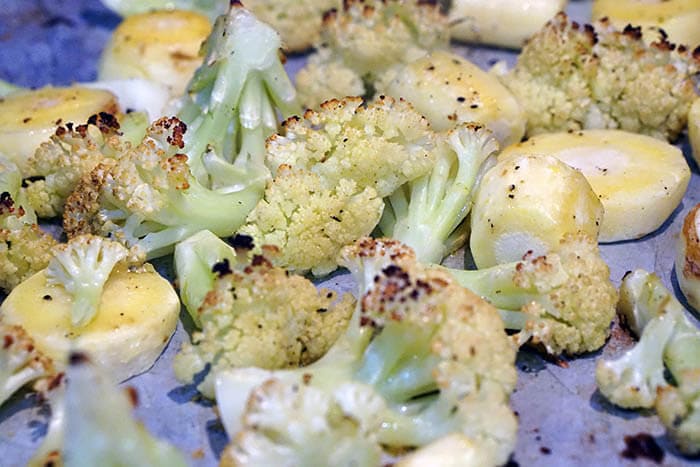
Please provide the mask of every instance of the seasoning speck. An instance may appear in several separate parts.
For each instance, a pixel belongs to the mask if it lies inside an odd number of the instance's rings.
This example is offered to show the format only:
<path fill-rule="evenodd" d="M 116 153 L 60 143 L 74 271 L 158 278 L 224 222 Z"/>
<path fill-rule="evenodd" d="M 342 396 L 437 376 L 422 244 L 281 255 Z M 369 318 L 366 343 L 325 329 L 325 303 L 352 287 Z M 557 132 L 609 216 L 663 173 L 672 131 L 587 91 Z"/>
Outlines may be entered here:
<path fill-rule="evenodd" d="M 637 433 L 639 434 L 625 436 L 624 439 L 626 446 L 624 450 L 622 451 L 621 456 L 626 459 L 634 460 L 642 458 L 648 459 L 657 463 L 662 463 L 664 456 L 664 451 L 657 443 L 653 436 L 647 433 Z"/>

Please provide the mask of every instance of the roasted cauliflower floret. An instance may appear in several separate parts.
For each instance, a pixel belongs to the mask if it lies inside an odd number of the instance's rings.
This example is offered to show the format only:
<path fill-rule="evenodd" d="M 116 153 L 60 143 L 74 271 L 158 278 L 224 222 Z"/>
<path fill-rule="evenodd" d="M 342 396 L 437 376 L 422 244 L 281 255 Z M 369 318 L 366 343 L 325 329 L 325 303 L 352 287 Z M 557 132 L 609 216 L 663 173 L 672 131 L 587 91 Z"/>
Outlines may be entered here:
<path fill-rule="evenodd" d="M 342 98 L 348 94 L 330 95 L 326 91 L 344 91 L 351 88 L 331 83 L 328 87 L 317 84 L 316 79 L 326 82 L 339 75 L 344 79 L 340 83 L 353 83 L 354 87 L 361 79 L 366 90 L 372 90 L 372 84 L 380 73 L 396 63 L 407 63 L 421 57 L 430 50 L 447 49 L 449 45 L 448 19 L 442 14 L 436 4 L 417 0 L 391 0 L 385 1 L 363 0 L 343 1 L 342 8 L 330 10 L 324 16 L 320 39 L 315 54 L 309 58 L 309 71 L 301 70 L 297 82 L 302 104 L 311 108 L 330 98 Z M 328 72 L 323 71 L 328 67 Z"/>
<path fill-rule="evenodd" d="M 522 261 L 497 265 L 489 268 L 473 270 L 448 270 L 459 283 L 485 298 L 498 308 L 507 328 L 521 331 L 512 338 L 520 345 L 531 340 L 532 344 L 543 347 L 551 355 L 567 354 L 572 355 L 596 350 L 602 347 L 608 337 L 618 298 L 617 292 L 609 277 L 609 268 L 600 255 L 596 241 L 584 234 L 572 234 L 565 237 L 556 251 L 543 256 L 525 255 Z"/>
<path fill-rule="evenodd" d="M 247 218 L 247 223 L 239 232 L 252 236 L 258 244 L 274 244 L 280 249 L 280 254 L 274 258 L 275 263 L 292 271 L 299 272 L 311 271 L 319 277 L 336 269 L 335 257 L 340 248 L 363 236 L 370 234 L 379 221 L 384 204 L 374 188 L 368 187 L 362 188 L 353 180 L 341 179 L 335 187 L 324 181 L 322 177 L 310 170 L 296 169 L 283 165 L 278 168 L 276 177 L 270 182 L 262 199 Z"/>
<path fill-rule="evenodd" d="M 700 71 L 700 50 L 691 51 L 683 46 L 676 46 L 668 42 L 663 34 L 655 41 L 648 44 L 642 37 L 641 28 L 630 26 L 618 31 L 605 19 L 590 25 L 581 25 L 570 21 L 564 13 L 560 13 L 528 41 L 519 57 L 516 66 L 502 77 L 503 82 L 516 95 L 527 115 L 527 135 L 549 132 L 586 129 L 617 129 L 646 134 L 663 139 L 674 140 L 686 125 L 689 107 L 696 97 L 692 76 Z"/>
<path fill-rule="evenodd" d="M 29 203 L 26 192 L 22 185 L 21 175 L 16 165 L 8 159 L 0 156 L 0 289 L 9 292 L 20 283 L 35 273 L 45 268 L 52 256 L 51 250 L 58 242 L 48 233 L 43 231 L 37 224 L 36 214 Z"/>
<path fill-rule="evenodd" d="M 208 397 L 214 397 L 213 381 L 218 372 L 235 367 L 256 366 L 264 368 L 287 368 L 309 363 L 321 357 L 343 331 L 353 310 L 354 301 L 349 294 L 341 298 L 329 290 L 317 290 L 309 280 L 274 266 L 264 256 L 256 255 L 245 268 L 228 269 L 228 261 L 215 267 L 221 272 L 211 292 L 207 295 L 198 312 L 201 329 L 193 334 L 191 344 L 186 342 L 175 358 L 174 367 L 179 380 L 189 382 L 209 364 L 211 368 L 208 376 L 198 388 Z"/>
<path fill-rule="evenodd" d="M 52 376 L 55 372 L 52 360 L 43 354 L 34 344 L 32 339 L 21 326 L 3 324 L 0 320 L 0 406 L 12 396 L 18 390 L 28 384 Z"/>
<path fill-rule="evenodd" d="M 298 272 L 311 271 L 318 275 L 329 273 L 336 268 L 335 258 L 342 247 L 371 232 L 379 220 L 384 204 L 382 199 L 407 182 L 428 173 L 435 161 L 436 136 L 429 128 L 426 121 L 405 102 L 386 98 L 362 107 L 360 97 L 325 102 L 319 111 L 307 111 L 303 118 L 290 118 L 284 124 L 284 134 L 273 135 L 267 142 L 267 162 L 276 176 L 267 186 L 263 199 L 252 212 L 240 232 L 253 236 L 258 245 L 271 244 L 279 247 L 281 254 L 277 264 Z"/>
<path fill-rule="evenodd" d="M 113 158 L 130 148 L 131 143 L 127 141 L 120 129 L 120 123 L 112 114 L 100 113 L 90 117 L 86 124 L 74 125 L 70 123 L 60 126 L 47 142 L 42 143 L 32 156 L 28 158 L 26 173 L 28 177 L 26 190 L 29 203 L 40 217 L 49 218 L 61 215 L 67 198 L 81 179 L 103 160 L 108 157 Z M 135 131 L 139 141 L 144 131 Z"/>
<path fill-rule="evenodd" d="M 515 384 L 514 350 L 503 331 L 502 323 L 495 309 L 453 281 L 446 273 L 421 266 L 410 249 L 395 240 L 364 238 L 342 250 L 339 261 L 351 271 L 358 284 L 358 305 L 346 330 L 323 358 L 310 365 L 297 369 L 268 371 L 258 368 L 241 368 L 220 373 L 217 379 L 216 395 L 224 425 L 233 442 L 226 455 L 243 465 L 270 462 L 287 452 L 291 458 L 307 459 L 306 445 L 319 438 L 335 440 L 334 449 L 317 450 L 322 465 L 356 462 L 372 466 L 381 445 L 387 451 L 400 452 L 408 448 L 419 448 L 455 435 L 462 436 L 482 447 L 483 465 L 500 465 L 506 462 L 514 446 L 517 422 L 507 403 Z M 294 411 L 282 409 L 308 404 L 309 397 L 317 400 L 316 430 L 308 430 L 299 425 Z M 366 457 L 351 449 L 347 445 L 364 446 Z"/>

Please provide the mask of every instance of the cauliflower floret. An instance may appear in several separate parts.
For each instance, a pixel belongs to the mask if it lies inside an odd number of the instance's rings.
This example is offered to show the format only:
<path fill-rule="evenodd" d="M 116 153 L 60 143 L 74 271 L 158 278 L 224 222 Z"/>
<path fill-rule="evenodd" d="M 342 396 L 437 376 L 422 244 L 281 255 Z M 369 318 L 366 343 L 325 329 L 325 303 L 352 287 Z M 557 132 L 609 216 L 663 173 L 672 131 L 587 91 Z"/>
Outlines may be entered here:
<path fill-rule="evenodd" d="M 282 38 L 284 49 L 293 52 L 300 52 L 309 48 L 318 41 L 324 12 L 333 8 L 341 7 L 341 0 L 248 0 L 244 3 L 259 19 L 269 24 L 279 32 Z"/>
<path fill-rule="evenodd" d="M 307 364 L 321 357 L 343 331 L 353 310 L 354 302 L 352 296 L 346 295 L 339 299 L 331 290 L 317 290 L 311 282 L 300 276 L 288 274 L 283 268 L 274 267 L 264 256 L 254 255 L 250 264 L 241 270 L 227 270 L 225 266 L 218 268 L 222 273 L 215 282 L 215 288 L 208 294 L 198 312 L 202 329 L 193 334 L 191 343 L 185 343 L 175 358 L 174 367 L 179 380 L 189 382 L 210 363 L 211 369 L 208 376 L 198 388 L 206 396 L 213 397 L 213 384 L 215 375 L 222 370 L 242 366 L 258 366 L 264 368 L 284 368 Z"/>
<path fill-rule="evenodd" d="M 143 141 L 117 159 L 106 159 L 96 166 L 87 176 L 83 177 L 74 191 L 67 200 L 63 218 L 63 227 L 69 238 L 86 233 L 108 236 L 130 247 L 137 247 L 151 258 L 170 253 L 175 244 L 201 230 L 207 229 L 220 236 L 232 235 L 243 223 L 245 218 L 257 203 L 262 191 L 262 182 L 251 169 L 250 179 L 236 191 L 214 190 L 198 182 L 191 172 L 187 156 L 179 152 L 185 145 L 183 138 L 187 129 L 186 124 L 174 117 L 164 117 L 151 124 Z"/>
<path fill-rule="evenodd" d="M 609 334 L 618 298 L 617 292 L 609 277 L 609 268 L 600 255 L 597 242 L 585 234 L 569 234 L 564 237 L 556 251 L 537 257 L 532 253 L 525 255 L 522 261 L 503 264 L 476 270 L 448 270 L 458 282 L 493 303 L 499 310 L 507 328 L 521 331 L 512 337 L 520 346 L 531 339 L 533 344 L 544 347 L 550 355 L 565 353 L 572 355 L 596 350 L 602 346 Z"/>
<path fill-rule="evenodd" d="M 17 229 L 0 229 L 0 288 L 8 293 L 23 281 L 37 272 L 47 267 L 52 257 L 52 250 L 58 243 L 51 235 L 45 232 L 36 224 L 25 224 Z"/>
<path fill-rule="evenodd" d="M 406 101 L 384 98 L 363 107 L 361 98 L 352 97 L 324 102 L 319 111 L 306 111 L 304 118 L 292 117 L 284 123 L 284 135 L 274 135 L 267 140 L 267 163 L 276 177 L 267 187 L 263 199 L 248 217 L 247 224 L 239 231 L 257 238 L 257 244 L 274 244 L 281 250 L 280 265 L 299 272 L 311 271 L 317 275 L 327 274 L 336 268 L 335 259 L 341 247 L 369 234 L 379 221 L 384 204 L 381 198 L 390 194 L 403 184 L 429 172 L 436 158 L 436 135 L 430 130 L 426 121 Z"/>
<path fill-rule="evenodd" d="M 45 437 L 28 463 L 29 467 L 63 466 L 92 466 L 96 465 L 117 466 L 186 467 L 187 463 L 183 454 L 168 442 L 154 437 L 141 422 L 133 417 L 132 412 L 138 400 L 138 394 L 135 388 L 117 388 L 108 369 L 93 363 L 86 352 L 72 352 L 69 356 L 69 365 L 65 372 L 45 381 L 39 389 L 42 397 L 47 400 L 51 411 L 51 417 Z"/>
<path fill-rule="evenodd" d="M 40 229 L 36 222 L 36 216 L 27 199 L 25 189 L 21 186 L 22 182 L 21 175 L 16 165 L 10 160 L 0 156 L 0 288 L 7 292 L 32 275 L 46 267 L 52 256 L 51 250 L 57 243 L 53 237 Z"/>
<path fill-rule="evenodd" d="M 120 243 L 109 240 L 105 238 L 88 234 L 72 238 L 66 243 L 57 245 L 52 251 L 53 256 L 46 270 L 46 276 L 47 284 L 63 287 L 71 296 L 73 303 L 71 317 L 72 326 L 85 326 L 95 317 L 100 305 L 105 285 L 110 276 L 117 265 L 139 267 L 143 262 L 133 258 L 129 258 L 130 252 Z"/>
<path fill-rule="evenodd" d="M 386 1 L 364 0 L 345 0 L 342 8 L 328 11 L 324 16 L 319 44 L 316 53 L 310 57 L 311 76 L 322 78 L 323 82 L 329 81 L 343 67 L 348 69 L 341 74 L 347 80 L 354 83 L 357 78 L 363 79 L 365 89 L 372 89 L 372 83 L 380 73 L 397 63 L 408 63 L 433 50 L 449 48 L 449 32 L 447 19 L 436 4 L 419 0 L 392 0 Z M 346 95 L 327 95 L 328 88 L 317 84 L 306 78 L 296 81 L 304 104 L 313 107 L 330 98 L 341 98 Z M 333 83 L 330 90 L 339 89 Z M 317 95 L 316 90 L 324 92 Z M 324 71 L 327 66 L 330 72 Z M 351 77 L 350 71 L 356 75 Z"/>
<path fill-rule="evenodd" d="M 87 123 L 75 126 L 69 122 L 64 126 L 59 126 L 47 142 L 44 142 L 28 160 L 26 172 L 28 179 L 26 189 L 29 203 L 39 216 L 46 218 L 55 217 L 61 214 L 66 200 L 81 178 L 87 174 L 106 157 L 112 157 L 127 150 L 131 144 L 121 138 L 120 125 L 114 115 L 103 113 L 91 116 Z"/>
<path fill-rule="evenodd" d="M 348 179 L 340 179 L 335 186 L 324 182 L 323 178 L 314 172 L 301 169 L 295 170 L 283 164 L 278 169 L 276 177 L 269 183 L 263 198 L 247 218 L 247 224 L 238 232 L 253 236 L 257 245 L 272 244 L 279 248 L 280 254 L 274 258 L 275 264 L 296 272 L 312 271 L 316 275 L 324 275 L 336 269 L 335 257 L 342 247 L 371 232 L 378 223 L 385 203 L 372 187 L 360 188 L 356 182 Z"/>
<path fill-rule="evenodd" d="M 318 112 L 308 110 L 303 118 L 293 117 L 284 122 L 284 134 L 270 137 L 267 143 L 267 163 L 274 171 L 280 164 L 286 164 L 294 168 L 303 168 L 318 173 L 329 186 L 335 186 L 343 179 L 356 181 L 361 188 L 372 186 L 380 197 L 387 196 L 404 183 L 427 173 L 434 163 L 435 134 L 431 131 L 428 122 L 405 101 L 382 96 L 379 100 L 370 103 L 365 107 L 361 98 L 352 97 L 324 102 Z"/>
<path fill-rule="evenodd" d="M 618 309 L 621 319 L 640 340 L 635 345 L 616 360 L 598 360 L 596 370 L 596 381 L 600 392 L 614 404 L 628 408 L 655 408 L 663 425 L 667 428 L 669 437 L 683 454 L 693 456 L 700 454 L 700 329 L 687 317 L 685 308 L 666 287 L 658 276 L 641 269 L 637 269 L 626 274 L 620 287 L 620 303 Z"/>
<path fill-rule="evenodd" d="M 282 452 L 304 459 L 306 446 L 322 437 L 338 441 L 338 450 L 318 450 L 317 465 L 337 465 L 353 458 L 342 451 L 348 442 L 365 444 L 374 454 L 377 443 L 392 452 L 425 446 L 454 435 L 465 436 L 466 442 L 459 443 L 466 449 L 473 442 L 480 446 L 483 465 L 503 465 L 514 448 L 517 420 L 508 406 L 508 399 L 515 385 L 515 350 L 503 330 L 503 324 L 494 308 L 456 283 L 447 273 L 422 266 L 409 248 L 394 240 L 364 238 L 342 250 L 339 262 L 350 270 L 358 283 L 358 305 L 346 330 L 323 357 L 309 366 L 297 369 L 266 371 L 259 368 L 239 368 L 220 373 L 217 378 L 216 395 L 224 425 L 234 444 L 229 450 L 234 456 L 255 453 L 257 457 L 236 457 L 251 463 L 274 463 Z M 339 395 L 349 387 L 362 388 L 361 397 L 343 399 L 365 403 L 342 404 L 337 416 L 358 422 L 351 431 L 345 423 L 328 423 L 328 412 L 324 408 L 339 400 Z M 280 407 L 297 407 L 312 397 L 317 398 L 317 430 L 301 430 L 294 412 Z M 280 399 L 268 404 L 271 389 L 275 389 Z"/>
<path fill-rule="evenodd" d="M 670 44 L 662 33 L 657 41 L 647 45 L 643 39 L 640 28 L 628 26 L 622 31 L 615 30 L 606 19 L 591 25 L 581 25 L 570 21 L 564 13 L 560 13 L 530 39 L 523 49 L 514 68 L 501 77 L 504 83 L 513 92 L 527 114 L 527 135 L 549 132 L 598 128 L 618 129 L 646 134 L 662 139 L 674 140 L 685 126 L 689 108 L 696 96 L 692 78 L 700 69 L 700 51 L 689 51 L 686 47 Z"/>
<path fill-rule="evenodd" d="M 305 66 L 299 70 L 295 77 L 295 82 L 297 86 L 299 102 L 306 108 L 316 108 L 323 102 L 335 98 L 340 98 L 350 96 L 363 96 L 367 93 L 364 83 L 359 74 L 347 66 L 340 60 L 330 58 L 330 51 L 326 49 L 322 49 L 309 57 Z"/>
<path fill-rule="evenodd" d="M 356 383 L 346 383 L 330 394 L 307 384 L 291 385 L 275 379 L 271 379 L 256 389 L 251 396 L 247 410 L 243 418 L 243 429 L 223 453 L 221 466 L 292 465 L 296 466 L 319 465 L 318 460 L 323 458 L 325 465 L 340 466 L 369 466 L 381 464 L 382 449 L 377 439 L 382 420 L 381 412 L 386 409 L 384 400 L 368 386 Z"/>
<path fill-rule="evenodd" d="M 395 63 L 410 61 L 423 55 L 425 51 L 448 47 L 449 37 L 447 18 L 441 13 L 437 5 L 418 0 L 396 0 L 382 1 L 360 0 L 350 0 L 343 2 L 343 10 L 331 10 L 325 15 L 321 34 L 321 42 L 331 49 L 334 55 L 341 57 L 346 65 L 355 70 L 361 75 L 373 74 Z"/>

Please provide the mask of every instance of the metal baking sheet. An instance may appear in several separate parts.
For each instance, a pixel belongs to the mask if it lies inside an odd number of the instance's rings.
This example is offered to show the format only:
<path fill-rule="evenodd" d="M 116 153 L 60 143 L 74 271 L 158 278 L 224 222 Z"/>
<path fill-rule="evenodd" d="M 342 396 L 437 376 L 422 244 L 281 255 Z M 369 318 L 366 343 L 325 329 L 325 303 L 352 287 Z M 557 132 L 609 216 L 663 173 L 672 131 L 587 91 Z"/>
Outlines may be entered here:
<path fill-rule="evenodd" d="M 518 358 L 519 381 L 511 402 L 520 419 L 519 437 L 513 460 L 523 466 L 580 466 L 655 465 L 652 461 L 624 459 L 620 454 L 625 448 L 624 436 L 642 433 L 650 433 L 665 451 L 662 466 L 697 465 L 698 461 L 680 457 L 664 434 L 664 429 L 652 413 L 618 410 L 606 402 L 596 390 L 593 369 L 598 357 L 616 355 L 631 345 L 631 340 L 622 332 L 613 332 L 613 336 L 603 350 L 567 362 L 568 367 L 545 359 L 529 351 L 521 351 Z M 94 80 L 96 59 L 111 30 L 118 24 L 119 18 L 107 11 L 95 0 L 2 0 L 0 11 L 0 77 L 27 87 Z M 228 439 L 212 405 L 200 399 L 192 386 L 183 386 L 175 380 L 171 368 L 172 358 L 183 341 L 189 337 L 181 323 L 167 349 L 150 371 L 125 382 L 138 389 L 140 403 L 136 413 L 150 431 L 180 447 L 193 466 L 215 466 Z M 674 248 L 684 213 L 700 200 L 700 180 L 697 166 L 692 160 L 687 142 L 682 142 L 683 148 L 693 172 L 689 188 L 681 205 L 665 225 L 655 233 L 637 241 L 603 245 L 602 252 L 610 267 L 613 280 L 618 284 L 625 271 L 639 267 L 654 271 L 679 294 L 673 271 Z M 0 409 L 0 466 L 18 466 L 25 464 L 46 431 L 47 414 L 30 395 L 24 393 L 14 397 Z M 458 51 L 485 68 L 498 59 L 514 60 L 514 53 L 496 49 L 457 46 Z M 577 20 L 587 21 L 591 1 L 571 1 L 567 11 Z M 349 292 L 353 287 L 347 276 L 340 274 L 324 281 L 322 285 Z M 304 57 L 291 57 L 287 65 L 292 73 L 303 63 Z M 462 256 L 458 253 L 447 260 L 452 265 L 462 265 Z"/>

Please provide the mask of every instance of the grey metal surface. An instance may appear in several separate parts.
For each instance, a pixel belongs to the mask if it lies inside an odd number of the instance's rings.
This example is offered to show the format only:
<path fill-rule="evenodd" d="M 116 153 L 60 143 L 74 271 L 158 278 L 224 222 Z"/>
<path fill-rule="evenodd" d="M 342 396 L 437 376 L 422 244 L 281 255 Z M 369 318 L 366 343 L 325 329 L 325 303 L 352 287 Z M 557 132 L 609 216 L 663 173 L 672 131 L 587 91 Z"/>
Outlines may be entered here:
<path fill-rule="evenodd" d="M 616 332 L 603 350 L 568 362 L 568 369 L 523 350 L 518 357 L 519 383 L 511 402 L 520 419 L 520 432 L 514 460 L 524 466 L 655 465 L 648 461 L 623 459 L 624 437 L 642 432 L 652 434 L 666 452 L 662 465 L 692 465 L 699 461 L 679 457 L 665 436 L 663 428 L 653 414 L 618 410 L 606 403 L 596 392 L 593 371 L 596 358 L 618 354 L 632 343 L 622 334 Z M 0 77 L 22 85 L 63 84 L 94 79 L 96 57 L 119 19 L 103 9 L 97 0 L 0 0 Z M 214 466 L 227 440 L 213 407 L 199 398 L 193 387 L 180 385 L 174 378 L 171 368 L 172 357 L 188 335 L 181 323 L 165 352 L 150 371 L 127 382 L 138 389 L 141 401 L 136 414 L 152 432 L 179 446 L 188 456 L 193 466 Z M 688 156 L 693 173 L 690 187 L 681 205 L 668 222 L 657 232 L 639 241 L 602 245 L 602 251 L 611 268 L 612 277 L 617 284 L 625 271 L 638 267 L 656 271 L 670 287 L 677 288 L 673 272 L 673 252 L 683 213 L 700 201 L 700 178 L 697 167 Z M 0 466 L 23 466 L 46 431 L 47 414 L 31 398 L 23 393 L 0 408 Z M 514 54 L 495 49 L 458 47 L 459 51 L 482 66 L 488 66 L 496 59 L 513 60 Z M 587 21 L 590 1 L 573 1 L 568 8 L 571 16 Z M 336 275 L 322 284 L 341 290 L 349 290 L 353 287 L 346 275 Z M 297 69 L 304 57 L 289 60 L 290 71 Z M 448 260 L 451 265 L 460 265 L 463 257 L 459 253 Z"/>

